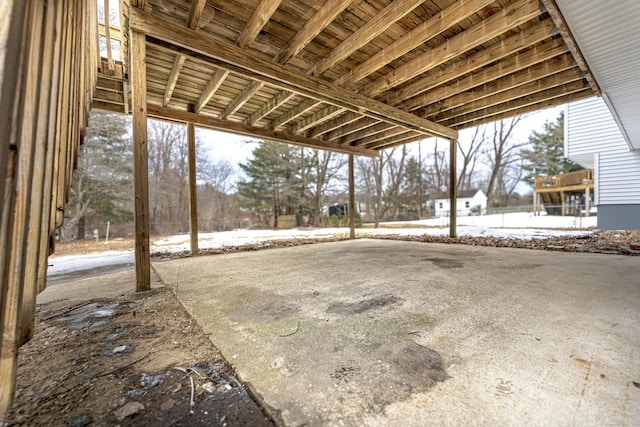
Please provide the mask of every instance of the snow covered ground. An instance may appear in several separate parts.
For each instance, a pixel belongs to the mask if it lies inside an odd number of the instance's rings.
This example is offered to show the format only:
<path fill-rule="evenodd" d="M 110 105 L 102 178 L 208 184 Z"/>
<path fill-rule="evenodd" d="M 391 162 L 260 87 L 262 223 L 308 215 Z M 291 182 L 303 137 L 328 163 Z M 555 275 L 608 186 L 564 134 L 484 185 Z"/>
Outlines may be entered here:
<path fill-rule="evenodd" d="M 597 217 L 580 218 L 551 216 L 534 216 L 530 213 L 511 213 L 494 215 L 458 217 L 458 235 L 463 236 L 539 239 L 557 236 L 577 236 L 589 234 L 596 225 Z M 199 233 L 199 248 L 204 249 L 212 249 L 233 246 L 243 246 L 271 240 L 316 239 L 339 237 L 348 235 L 348 228 L 321 228 L 317 229 L 271 230 L 237 230 L 225 232 L 207 233 Z M 48 273 L 50 279 L 79 272 L 104 271 L 114 268 L 128 267 L 133 265 L 134 256 L 132 251 L 112 252 L 51 258 Z M 356 230 L 358 237 L 365 237 L 369 235 L 393 234 L 404 235 L 447 235 L 449 231 L 448 217 L 406 222 L 392 222 L 384 223 L 378 228 L 360 228 Z M 151 252 L 178 252 L 190 250 L 189 234 L 184 234 L 151 241 Z"/>
<path fill-rule="evenodd" d="M 537 238 L 546 238 L 555 236 L 582 235 L 591 233 L 587 229 L 596 227 L 596 217 L 582 218 L 549 216 L 535 216 L 527 212 L 480 216 L 458 217 L 458 235 L 528 239 Z M 227 246 L 241 246 L 271 240 L 317 238 L 327 238 L 348 235 L 348 228 L 322 228 L 318 229 L 268 230 L 239 230 L 224 232 L 199 234 L 199 248 L 219 248 Z M 378 228 L 359 228 L 356 232 L 359 237 L 384 234 L 415 235 L 447 235 L 449 231 L 448 218 L 432 218 L 434 219 L 404 222 L 385 222 Z M 173 236 L 152 242 L 152 251 L 169 252 L 189 251 L 189 236 L 185 234 Z"/>

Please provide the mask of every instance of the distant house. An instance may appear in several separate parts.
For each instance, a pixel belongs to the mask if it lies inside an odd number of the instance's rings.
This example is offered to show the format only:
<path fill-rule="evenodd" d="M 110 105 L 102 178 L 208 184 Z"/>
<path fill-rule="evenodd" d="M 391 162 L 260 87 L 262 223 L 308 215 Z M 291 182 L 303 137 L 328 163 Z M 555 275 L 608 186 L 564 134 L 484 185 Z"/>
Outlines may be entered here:
<path fill-rule="evenodd" d="M 456 202 L 456 211 L 459 216 L 471 215 L 477 211 L 477 214 L 485 214 L 487 206 L 487 197 L 481 189 L 476 189 L 458 192 Z M 438 198 L 434 199 L 435 216 L 445 216 L 449 215 L 450 209 L 450 202 L 448 196 L 441 194 Z"/>

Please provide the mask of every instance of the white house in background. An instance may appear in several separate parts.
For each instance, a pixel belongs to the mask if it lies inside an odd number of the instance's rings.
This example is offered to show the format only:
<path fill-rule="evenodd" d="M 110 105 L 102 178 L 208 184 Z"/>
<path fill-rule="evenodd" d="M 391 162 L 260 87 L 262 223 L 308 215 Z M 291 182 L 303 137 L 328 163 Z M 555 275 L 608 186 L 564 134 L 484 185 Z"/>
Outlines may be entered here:
<path fill-rule="evenodd" d="M 480 206 L 479 210 L 479 214 L 485 214 L 487 205 L 487 197 L 483 191 L 479 189 L 462 191 L 457 193 L 456 208 L 457 214 L 463 216 L 472 214 L 472 209 L 477 209 L 477 206 Z M 448 216 L 450 211 L 450 203 L 448 196 L 434 199 L 435 216 Z"/>
<path fill-rule="evenodd" d="M 640 150 L 632 150 L 602 98 L 595 97 L 566 104 L 565 144 L 565 156 L 584 167 L 594 169 L 594 201 L 598 209 L 598 217 L 597 228 L 602 229 L 640 229 Z"/>

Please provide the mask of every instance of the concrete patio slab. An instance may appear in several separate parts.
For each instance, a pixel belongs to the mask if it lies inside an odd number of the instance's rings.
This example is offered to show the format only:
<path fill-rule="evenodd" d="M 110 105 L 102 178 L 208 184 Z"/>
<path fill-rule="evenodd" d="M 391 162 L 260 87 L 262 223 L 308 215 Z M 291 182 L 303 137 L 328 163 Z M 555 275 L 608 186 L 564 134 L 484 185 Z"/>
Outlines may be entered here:
<path fill-rule="evenodd" d="M 189 258 L 153 264 L 156 270 L 231 363 L 239 375 L 281 424 L 289 426 L 352 425 L 388 426 L 461 425 L 640 425 L 640 258 L 606 255 L 578 254 L 364 239 L 264 251 Z"/>

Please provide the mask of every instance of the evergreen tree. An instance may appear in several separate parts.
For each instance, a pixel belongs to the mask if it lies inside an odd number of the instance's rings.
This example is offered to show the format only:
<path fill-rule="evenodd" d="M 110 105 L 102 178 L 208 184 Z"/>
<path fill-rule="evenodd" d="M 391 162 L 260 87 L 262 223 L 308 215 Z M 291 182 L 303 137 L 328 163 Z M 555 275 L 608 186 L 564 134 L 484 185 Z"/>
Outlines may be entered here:
<path fill-rule="evenodd" d="M 523 168 L 525 171 L 524 181 L 533 187 L 535 175 L 542 176 L 560 174 L 565 173 L 579 166 L 568 159 L 564 157 L 564 112 L 561 112 L 555 122 L 545 122 L 542 132 L 534 131 L 529 137 L 529 143 L 532 147 L 522 150 L 522 156 L 524 160 Z"/>
<path fill-rule="evenodd" d="M 241 163 L 240 167 L 248 177 L 238 183 L 238 193 L 246 199 L 244 205 L 263 217 L 263 222 L 268 223 L 271 216 L 273 217 L 273 226 L 277 227 L 279 214 L 298 214 L 304 197 L 304 187 L 301 177 L 301 170 L 303 163 L 300 158 L 301 151 L 286 144 L 270 141 L 265 141 L 252 151 L 253 157 L 246 163 Z"/>
<path fill-rule="evenodd" d="M 411 156 L 408 160 L 404 170 L 404 174 L 402 178 L 400 198 L 403 207 L 419 215 L 422 215 L 422 209 L 426 202 L 426 191 L 424 183 L 423 168 L 415 157 Z"/>
<path fill-rule="evenodd" d="M 108 220 L 112 223 L 125 222 L 133 220 L 132 191 L 133 193 L 132 152 L 132 143 L 128 130 L 130 125 L 128 117 L 124 115 L 94 111 L 91 115 L 87 131 L 78 160 L 78 166 L 74 174 L 68 202 L 65 209 L 65 222 L 61 230 L 61 238 L 68 241 L 75 236 L 81 239 L 85 237 L 84 222 L 94 225 L 105 224 Z"/>

